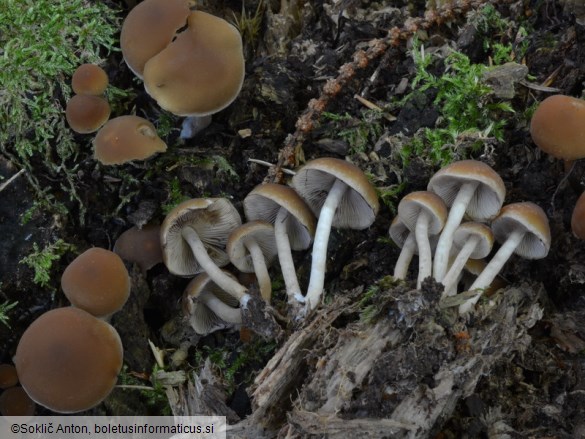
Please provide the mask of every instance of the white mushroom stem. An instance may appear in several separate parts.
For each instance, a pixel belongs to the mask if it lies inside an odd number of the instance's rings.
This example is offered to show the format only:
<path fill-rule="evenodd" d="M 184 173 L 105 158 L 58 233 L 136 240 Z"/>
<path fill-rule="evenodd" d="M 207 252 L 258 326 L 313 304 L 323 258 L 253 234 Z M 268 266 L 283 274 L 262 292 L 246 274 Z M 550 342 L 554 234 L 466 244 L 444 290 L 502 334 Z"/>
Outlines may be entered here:
<path fill-rule="evenodd" d="M 319 303 L 323 290 L 326 267 L 326 261 L 328 244 L 332 223 L 338 206 L 343 196 L 347 189 L 347 185 L 340 180 L 336 180 L 331 189 L 322 207 L 320 212 L 315 235 L 312 253 L 312 264 L 308 289 L 305 297 L 309 310 L 315 309 Z"/>
<path fill-rule="evenodd" d="M 468 259 L 475 249 L 480 240 L 480 237 L 474 235 L 469 238 L 461 248 L 447 273 L 444 277 L 442 281 L 444 288 L 443 296 L 450 296 L 456 293 L 455 287 L 458 281 L 460 275 Z"/>
<path fill-rule="evenodd" d="M 430 215 L 424 211 L 421 211 L 417 219 L 415 230 L 415 236 L 418 250 L 419 260 L 419 271 L 417 281 L 417 289 L 421 288 L 422 281 L 431 275 L 432 269 L 432 255 L 430 243 L 429 241 L 428 230 Z"/>
<path fill-rule="evenodd" d="M 503 267 L 521 242 L 526 232 L 523 230 L 515 230 L 510 234 L 506 240 L 474 282 L 470 287 L 468 291 L 479 290 L 479 294 L 461 304 L 459 308 L 459 314 L 462 315 L 468 313 L 478 301 L 483 293 L 483 290 L 487 289 L 492 283 Z"/>
<path fill-rule="evenodd" d="M 280 266 L 285 284 L 288 297 L 288 303 L 305 303 L 305 298 L 302 294 L 296 273 L 290 245 L 290 241 L 287 232 L 287 224 L 289 213 L 286 209 L 280 208 L 274 223 L 275 238 Z"/>
<path fill-rule="evenodd" d="M 200 132 L 206 128 L 211 124 L 212 118 L 211 114 L 206 116 L 190 116 L 184 119 L 182 124 L 182 128 L 180 134 L 180 139 L 190 139 L 196 136 Z"/>
<path fill-rule="evenodd" d="M 238 308 L 234 308 L 228 305 L 215 296 L 213 293 L 207 292 L 203 292 L 197 299 L 204 304 L 218 317 L 225 322 L 229 323 L 238 324 L 242 324 L 242 319 L 241 310 Z"/>
<path fill-rule="evenodd" d="M 263 253 L 260 247 L 256 241 L 251 239 L 245 241 L 245 246 L 249 252 L 254 267 L 254 271 L 259 284 L 261 296 L 268 305 L 270 303 L 272 290 L 271 287 L 271 282 Z"/>
<path fill-rule="evenodd" d="M 190 246 L 194 256 L 203 269 L 216 284 L 222 289 L 239 300 L 242 306 L 246 305 L 249 298 L 246 288 L 225 274 L 213 261 L 209 256 L 202 241 L 194 230 L 190 227 L 184 227 L 181 232 L 182 236 Z"/>
<path fill-rule="evenodd" d="M 462 219 L 479 183 L 477 182 L 467 182 L 462 185 L 452 205 L 445 225 L 438 241 L 435 253 L 433 269 L 433 274 L 436 281 L 441 282 L 447 270 L 449 260 L 449 256 L 454 234 L 457 228 L 461 223 Z"/>
<path fill-rule="evenodd" d="M 395 265 L 393 278 L 403 280 L 406 278 L 409 266 L 414 255 L 416 248 L 416 240 L 413 233 L 409 233 L 409 234 L 404 242 L 401 252 L 397 261 Z"/>

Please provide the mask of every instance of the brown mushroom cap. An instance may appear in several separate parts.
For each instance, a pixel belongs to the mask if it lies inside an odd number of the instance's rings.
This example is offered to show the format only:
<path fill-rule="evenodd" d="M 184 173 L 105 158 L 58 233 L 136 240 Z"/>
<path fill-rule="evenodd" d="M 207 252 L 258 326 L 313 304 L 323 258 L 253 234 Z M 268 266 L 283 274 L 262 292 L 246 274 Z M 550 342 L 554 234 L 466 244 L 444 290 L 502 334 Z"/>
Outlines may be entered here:
<path fill-rule="evenodd" d="M 577 238 L 581 239 L 585 239 L 585 192 L 581 194 L 581 195 L 577 201 L 574 208 L 571 219 L 571 228 L 573 233 Z"/>
<path fill-rule="evenodd" d="M 476 236 L 479 240 L 474 249 L 469 257 L 471 259 L 481 259 L 488 256 L 492 249 L 494 241 L 494 237 L 490 228 L 483 224 L 475 222 L 467 222 L 460 225 L 455 232 L 453 240 L 454 247 L 460 248 L 463 247 L 470 238 Z"/>
<path fill-rule="evenodd" d="M 120 257 L 116 254 L 108 250 L 100 248 L 90 248 L 73 260 L 65 270 L 61 279 L 61 286 L 66 296 L 75 307 L 82 309 L 95 316 L 101 317 L 109 315 L 121 309 L 129 297 L 130 289 L 130 280 L 129 275 Z"/>
<path fill-rule="evenodd" d="M 93 142 L 95 150 L 94 157 L 105 165 L 111 165 L 122 164 L 134 160 L 144 160 L 159 152 L 165 152 L 168 146 L 158 137 L 154 125 L 145 119 L 137 116 L 129 115 L 125 115 L 109 120 L 98 132 Z"/>
<path fill-rule="evenodd" d="M 414 231 L 419 216 L 422 212 L 426 212 L 429 216 L 428 231 L 429 235 L 436 235 L 442 230 L 447 218 L 448 212 L 445 204 L 439 196 L 431 192 L 425 191 L 417 191 L 407 194 L 400 202 L 398 208 L 398 215 L 403 224 L 410 230 Z"/>
<path fill-rule="evenodd" d="M 573 97 L 561 95 L 552 95 L 541 102 L 532 117 L 530 127 L 530 133 L 535 144 L 543 151 L 557 158 L 568 160 L 575 160 L 585 157 L 585 101 Z"/>
<path fill-rule="evenodd" d="M 160 225 L 146 225 L 140 229 L 135 226 L 125 231 L 119 236 L 114 245 L 113 251 L 120 256 L 124 260 L 138 264 L 142 271 L 144 273 L 155 265 L 163 261 L 160 239 Z"/>
<path fill-rule="evenodd" d="M 90 409 L 106 398 L 116 383 L 118 374 L 122 368 L 123 350 L 119 335 L 111 325 L 78 308 L 67 307 L 52 310 L 42 315 L 29 326 L 20 339 L 14 359 L 22 385 L 33 401 L 53 411 L 63 413 L 71 413 Z"/>
<path fill-rule="evenodd" d="M 162 108 L 180 116 L 206 116 L 220 111 L 233 102 L 239 93 L 244 79 L 244 60 L 241 36 L 236 28 L 221 18 L 196 10 L 189 15 L 187 29 L 179 34 L 176 39 L 156 55 L 149 59 L 144 68 L 144 86 L 149 95 L 153 97 Z"/>
<path fill-rule="evenodd" d="M 31 417 L 34 415 L 36 406 L 34 402 L 25 391 L 22 387 L 11 387 L 3 392 L 0 396 L 0 414 L 3 416 L 16 416 Z"/>
<path fill-rule="evenodd" d="M 98 96 L 103 94 L 107 87 L 109 82 L 106 72 L 100 67 L 94 64 L 82 64 L 74 71 L 72 78 L 72 88 L 75 94 L 93 95 Z"/>
<path fill-rule="evenodd" d="M 255 241 L 261 249 L 267 266 L 271 265 L 277 255 L 276 243 L 274 233 L 274 227 L 270 223 L 260 220 L 256 220 L 244 224 L 233 230 L 229 236 L 226 247 L 226 251 L 230 260 L 240 271 L 250 273 L 256 271 L 249 251 L 246 246 L 247 241 Z"/>
<path fill-rule="evenodd" d="M 18 377 L 17 372 L 15 366 L 8 364 L 0 364 L 0 389 L 6 389 L 15 386 L 18 382 Z"/>
<path fill-rule="evenodd" d="M 92 133 L 96 131 L 107 122 L 110 115 L 110 107 L 106 99 L 100 96 L 84 95 L 75 95 L 67 102 L 66 109 L 66 119 L 72 130 L 78 133 L 85 134 Z"/>
<path fill-rule="evenodd" d="M 134 7 L 129 13 L 123 23 L 120 38 L 120 44 L 124 60 L 137 77 L 142 78 L 146 62 L 165 48 L 172 40 L 179 29 L 184 26 L 190 13 L 188 0 L 145 0 Z"/>

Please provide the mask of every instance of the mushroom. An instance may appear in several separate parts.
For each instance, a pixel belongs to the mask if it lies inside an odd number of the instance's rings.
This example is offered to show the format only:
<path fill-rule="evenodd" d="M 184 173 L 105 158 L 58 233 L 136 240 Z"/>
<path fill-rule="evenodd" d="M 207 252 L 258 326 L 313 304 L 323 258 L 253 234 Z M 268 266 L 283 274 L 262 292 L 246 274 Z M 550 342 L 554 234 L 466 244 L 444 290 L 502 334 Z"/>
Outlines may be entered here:
<path fill-rule="evenodd" d="M 134 160 L 144 160 L 159 152 L 165 152 L 168 146 L 158 137 L 154 125 L 145 119 L 137 116 L 130 115 L 126 115 L 111 119 L 99 130 L 93 142 L 95 151 L 93 156 L 104 165 L 113 165 L 122 164 Z"/>
<path fill-rule="evenodd" d="M 40 316 L 24 332 L 18 344 L 14 360 L 22 386 L 33 401 L 53 411 L 61 413 L 72 413 L 90 409 L 104 400 L 113 389 L 122 366 L 123 350 L 119 335 L 111 325 L 78 308 L 68 307 L 51 310 Z"/>
<path fill-rule="evenodd" d="M 160 240 L 160 225 L 147 225 L 139 229 L 135 226 L 125 231 L 119 236 L 114 245 L 113 251 L 126 261 L 138 264 L 143 274 L 144 274 L 156 264 L 163 262 L 162 250 Z"/>
<path fill-rule="evenodd" d="M 188 0 L 145 0 L 134 7 L 127 15 L 123 23 L 120 36 L 120 45 L 125 62 L 136 76 L 142 79 L 145 63 L 169 45 L 179 29 L 185 26 L 187 18 L 190 13 Z"/>
<path fill-rule="evenodd" d="M 506 205 L 492 223 L 492 229 L 496 240 L 502 244 L 500 248 L 468 290 L 480 290 L 480 294 L 468 300 L 460 305 L 459 310 L 460 314 L 464 314 L 470 311 L 480 298 L 482 291 L 489 287 L 506 262 L 513 253 L 528 259 L 543 259 L 549 252 L 551 241 L 549 223 L 545 213 L 539 206 L 530 202 L 523 202 Z"/>
<path fill-rule="evenodd" d="M 193 11 L 189 16 L 187 22 L 188 27 L 182 32 L 165 48 L 146 62 L 144 69 L 144 85 L 147 92 L 164 109 L 180 116 L 189 116 L 198 121 L 193 125 L 189 119 L 183 124 L 182 138 L 191 137 L 196 133 L 188 132 L 201 121 L 197 118 L 208 117 L 207 124 L 210 120 L 209 116 L 225 108 L 233 102 L 240 92 L 244 80 L 245 66 L 241 36 L 236 28 L 223 19 L 201 11 Z"/>
<path fill-rule="evenodd" d="M 419 269 L 417 281 L 417 288 L 421 287 L 422 281 L 432 275 L 432 255 L 429 236 L 438 234 L 443 229 L 447 216 L 447 207 L 441 198 L 432 192 L 424 191 L 413 192 L 405 196 L 398 205 L 398 216 L 402 222 L 414 235 L 419 256 Z"/>
<path fill-rule="evenodd" d="M 258 220 L 246 223 L 233 230 L 229 236 L 227 242 L 226 251 L 231 262 L 239 270 L 245 273 L 254 273 L 257 277 L 260 288 L 260 293 L 265 302 L 269 305 L 272 292 L 271 282 L 267 268 L 277 256 L 277 251 L 274 233 L 274 227 L 269 222 Z"/>
<path fill-rule="evenodd" d="M 312 242 L 316 226 L 316 219 L 308 206 L 298 194 L 292 188 L 272 183 L 267 183 L 255 187 L 245 198 L 243 203 L 246 217 L 249 221 L 264 220 L 274 224 L 274 230 L 280 266 L 286 288 L 289 303 L 301 302 L 305 300 L 300 288 L 296 273 L 291 250 L 307 250 Z"/>
<path fill-rule="evenodd" d="M 487 265 L 486 259 L 468 259 L 464 267 L 464 272 L 462 276 L 463 291 L 468 291 L 470 287 L 478 276 L 480 275 Z M 502 276 L 498 274 L 492 283 L 484 290 L 484 296 L 489 297 L 496 293 L 498 290 L 506 287 L 508 283 Z"/>
<path fill-rule="evenodd" d="M 490 228 L 483 224 L 475 222 L 462 223 L 456 230 L 453 239 L 453 244 L 459 251 L 454 261 L 442 281 L 444 287 L 444 295 L 452 295 L 456 294 L 456 286 L 459 277 L 466 263 L 470 259 L 482 259 L 488 256 L 492 249 L 494 237 Z"/>
<path fill-rule="evenodd" d="M 171 273 L 180 276 L 192 276 L 201 272 L 205 271 L 219 287 L 240 301 L 241 305 L 245 306 L 249 297 L 247 289 L 225 273 L 219 268 L 228 264 L 230 260 L 224 250 L 229 235 L 233 230 L 241 225 L 241 219 L 238 213 L 231 203 L 226 198 L 199 198 L 185 201 L 174 208 L 167 216 L 161 226 L 161 240 L 163 252 L 163 261 Z"/>
<path fill-rule="evenodd" d="M 101 96 L 105 91 L 109 82 L 106 72 L 100 67 L 94 64 L 81 64 L 75 71 L 72 76 L 72 88 L 75 94 L 88 95 Z"/>
<path fill-rule="evenodd" d="M 66 109 L 66 120 L 73 131 L 82 134 L 86 134 L 95 132 L 107 122 L 110 115 L 110 107 L 106 99 L 102 97 L 89 95 L 75 95 L 67 102 Z"/>
<path fill-rule="evenodd" d="M 15 386 L 18 382 L 18 378 L 17 374 L 16 369 L 13 365 L 7 364 L 0 364 L 0 389 L 6 389 Z"/>
<path fill-rule="evenodd" d="M 571 221 L 571 228 L 573 233 L 577 238 L 581 239 L 585 239 L 585 191 L 578 199 L 576 203 L 572 214 Z"/>
<path fill-rule="evenodd" d="M 206 273 L 201 273 L 192 280 L 188 285 L 183 296 L 183 308 L 189 319 L 190 324 L 197 334 L 206 335 L 218 330 L 239 325 L 242 323 L 242 317 L 240 309 L 238 307 L 238 300 L 217 286 Z M 230 273 L 223 271 L 225 275 L 231 278 L 235 281 L 235 279 Z"/>
<path fill-rule="evenodd" d="M 474 221 L 484 222 L 493 219 L 501 209 L 505 196 L 505 185 L 500 176 L 489 166 L 481 162 L 473 160 L 463 160 L 447 166 L 438 171 L 430 180 L 427 189 L 439 195 L 451 209 L 448 216 L 447 221 L 438 241 L 434 259 L 433 270 L 434 279 L 441 282 L 447 270 L 450 251 L 453 239 L 453 235 L 466 213 Z"/>
<path fill-rule="evenodd" d="M 7 417 L 11 416 L 26 417 L 31 417 L 34 415 L 36 406 L 33 400 L 30 398 L 22 387 L 12 387 L 5 390 L 0 396 L 0 415 Z"/>
<path fill-rule="evenodd" d="M 343 160 L 331 158 L 318 158 L 307 163 L 293 176 L 293 187 L 306 202 L 315 214 L 319 216 L 313 247 L 311 271 L 309 285 L 305 298 L 307 303 L 308 310 L 313 310 L 318 304 L 323 290 L 326 266 L 326 260 L 328 243 L 331 227 L 358 229 L 365 229 L 373 223 L 379 209 L 379 205 L 376 191 L 364 174 L 358 167 Z"/>
<path fill-rule="evenodd" d="M 71 262 L 64 271 L 61 280 L 61 286 L 66 296 L 75 307 L 82 309 L 97 317 L 106 317 L 120 310 L 126 302 L 130 293 L 130 280 L 128 272 L 121 259 L 118 255 L 108 250 L 96 247 L 88 249 Z"/>

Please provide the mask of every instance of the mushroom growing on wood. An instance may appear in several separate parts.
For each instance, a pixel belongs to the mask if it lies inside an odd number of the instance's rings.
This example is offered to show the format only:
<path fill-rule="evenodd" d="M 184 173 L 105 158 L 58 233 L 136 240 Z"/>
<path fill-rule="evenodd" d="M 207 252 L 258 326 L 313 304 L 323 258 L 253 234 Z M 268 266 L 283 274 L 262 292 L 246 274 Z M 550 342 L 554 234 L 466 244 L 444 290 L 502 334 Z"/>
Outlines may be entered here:
<path fill-rule="evenodd" d="M 493 219 L 500 210 L 505 198 L 505 185 L 500 176 L 489 166 L 481 162 L 473 160 L 463 160 L 447 166 L 438 171 L 430 180 L 427 189 L 439 195 L 450 209 L 447 221 L 438 241 L 433 264 L 433 275 L 436 281 L 441 282 L 447 270 L 450 251 L 453 239 L 453 235 L 466 213 L 474 221 L 484 222 Z"/>
<path fill-rule="evenodd" d="M 368 180 L 365 175 L 358 167 L 343 160 L 331 158 L 319 158 L 306 163 L 296 174 L 293 178 L 293 187 L 306 202 L 318 218 L 312 254 L 312 264 L 309 285 L 305 298 L 308 310 L 313 310 L 319 303 L 323 290 L 326 267 L 326 260 L 328 243 L 331 227 L 356 229 L 360 230 L 369 227 L 374 221 L 379 209 L 379 203 L 375 189 Z"/>
<path fill-rule="evenodd" d="M 511 255 L 515 253 L 527 259 L 541 259 L 546 257 L 550 248 L 551 238 L 548 219 L 542 209 L 534 203 L 528 202 L 509 204 L 503 208 L 498 216 L 492 223 L 492 229 L 495 237 L 502 245 L 482 272 L 470 287 L 470 291 L 477 290 L 485 290 L 493 281 Z M 464 314 L 470 311 L 481 297 L 481 293 L 460 305 L 459 310 L 460 314 Z"/>

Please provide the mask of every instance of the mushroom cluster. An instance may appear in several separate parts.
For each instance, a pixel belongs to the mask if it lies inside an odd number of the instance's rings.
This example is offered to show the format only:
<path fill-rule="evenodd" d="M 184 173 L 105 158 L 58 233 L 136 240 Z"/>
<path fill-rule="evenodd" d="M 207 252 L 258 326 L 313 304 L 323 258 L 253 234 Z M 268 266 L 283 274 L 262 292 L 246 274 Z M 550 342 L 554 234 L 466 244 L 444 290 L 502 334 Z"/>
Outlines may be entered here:
<path fill-rule="evenodd" d="M 14 365 L 8 364 L 0 364 L 0 415 L 5 417 L 12 416 L 32 417 L 34 415 L 36 406 L 33 400 L 27 394 L 22 387 L 18 386 L 19 382 L 17 371 Z"/>
<path fill-rule="evenodd" d="M 444 297 L 456 294 L 460 276 L 470 260 L 482 260 L 490 254 L 495 240 L 500 243 L 500 247 L 469 287 L 469 291 L 478 291 L 476 295 L 462 303 L 459 308 L 460 314 L 468 313 L 478 301 L 482 294 L 494 281 L 506 262 L 513 253 L 528 259 L 542 259 L 548 254 L 551 239 L 547 216 L 540 207 L 530 202 L 515 203 L 504 206 L 505 186 L 500 176 L 486 164 L 473 160 L 462 160 L 442 168 L 429 181 L 427 191 L 411 193 L 402 199 L 398 207 L 398 215 L 393 221 L 389 231 L 390 236 L 402 250 L 395 267 L 394 276 L 399 279 L 405 279 L 412 256 L 418 251 L 419 259 L 418 289 L 424 279 L 432 275 L 435 280 L 444 286 Z M 434 260 L 431 254 L 434 246 Z"/>

